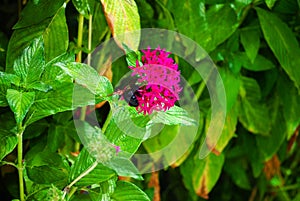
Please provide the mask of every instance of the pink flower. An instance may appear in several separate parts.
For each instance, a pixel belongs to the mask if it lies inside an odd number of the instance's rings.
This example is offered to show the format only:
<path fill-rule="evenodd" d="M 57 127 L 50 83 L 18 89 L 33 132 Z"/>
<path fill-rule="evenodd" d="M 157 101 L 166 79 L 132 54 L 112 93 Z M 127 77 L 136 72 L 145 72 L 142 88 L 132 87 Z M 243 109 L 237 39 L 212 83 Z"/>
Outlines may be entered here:
<path fill-rule="evenodd" d="M 116 151 L 116 156 L 121 150 L 120 146 L 114 145 L 112 146 L 114 147 Z"/>
<path fill-rule="evenodd" d="M 159 47 L 155 50 L 151 50 L 149 46 L 147 50 L 142 50 L 143 55 L 141 59 L 143 64 L 144 65 L 140 66 L 139 61 L 136 61 L 136 67 L 129 66 L 133 71 L 132 76 L 137 76 L 138 78 L 137 82 L 141 85 L 135 94 L 139 104 L 136 108 L 138 112 L 142 112 L 145 114 L 150 114 L 154 111 L 165 111 L 172 107 L 179 98 L 179 94 L 182 89 L 180 86 L 180 71 L 178 71 L 178 64 L 176 64 L 172 58 L 169 58 L 170 53 Z"/>

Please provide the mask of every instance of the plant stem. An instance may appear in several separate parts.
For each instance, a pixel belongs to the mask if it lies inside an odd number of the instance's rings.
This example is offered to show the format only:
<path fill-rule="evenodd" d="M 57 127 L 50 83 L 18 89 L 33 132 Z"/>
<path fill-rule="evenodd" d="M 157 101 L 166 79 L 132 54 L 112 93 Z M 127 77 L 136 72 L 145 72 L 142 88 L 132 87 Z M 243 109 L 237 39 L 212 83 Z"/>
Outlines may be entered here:
<path fill-rule="evenodd" d="M 5 161 L 1 161 L 0 164 L 0 166 L 5 165 L 9 165 L 15 167 L 17 170 L 18 168 L 19 167 L 15 164 L 14 163 Z"/>
<path fill-rule="evenodd" d="M 79 14 L 78 23 L 78 32 L 77 47 L 81 49 L 80 50 L 77 55 L 76 61 L 79 62 L 81 62 L 82 58 L 82 49 L 81 51 L 82 45 L 83 33 L 84 17 L 83 15 Z"/>
<path fill-rule="evenodd" d="M 18 139 L 18 145 L 17 149 L 18 155 L 18 163 L 17 168 L 18 166 L 19 183 L 20 199 L 21 201 L 25 201 L 24 194 L 24 190 L 23 173 L 23 131 L 24 131 L 21 125 L 18 125 L 18 129 L 19 131 L 17 135 Z"/>
<path fill-rule="evenodd" d="M 67 191 L 69 191 L 73 185 L 85 176 L 89 174 L 91 171 L 95 169 L 95 168 L 98 164 L 98 163 L 96 160 L 92 165 L 81 174 L 76 178 L 67 186 L 65 188 L 64 193 L 62 197 L 62 199 L 64 199 L 66 195 Z"/>
<path fill-rule="evenodd" d="M 197 101 L 198 100 L 199 100 L 200 97 L 202 93 L 205 88 L 206 84 L 204 80 L 203 80 L 197 90 L 195 96 Z"/>
<path fill-rule="evenodd" d="M 18 19 L 20 19 L 20 17 L 22 9 L 22 0 L 18 0 Z"/>
<path fill-rule="evenodd" d="M 92 41 L 92 15 L 89 15 L 89 21 L 88 36 L 88 48 L 89 52 L 87 56 L 87 64 L 90 65 L 91 65 L 91 57 Z"/>
<path fill-rule="evenodd" d="M 82 49 L 81 51 L 82 46 L 83 34 L 84 20 L 84 16 L 80 14 L 79 13 L 78 24 L 78 32 L 77 47 L 81 49 L 80 50 L 77 54 L 76 60 L 77 62 L 81 62 L 82 58 Z M 81 109 L 80 116 L 80 120 L 84 121 L 85 119 L 85 118 L 87 107 L 82 107 Z M 79 152 L 80 148 L 80 143 L 76 142 L 74 147 L 75 151 L 75 152 Z"/>

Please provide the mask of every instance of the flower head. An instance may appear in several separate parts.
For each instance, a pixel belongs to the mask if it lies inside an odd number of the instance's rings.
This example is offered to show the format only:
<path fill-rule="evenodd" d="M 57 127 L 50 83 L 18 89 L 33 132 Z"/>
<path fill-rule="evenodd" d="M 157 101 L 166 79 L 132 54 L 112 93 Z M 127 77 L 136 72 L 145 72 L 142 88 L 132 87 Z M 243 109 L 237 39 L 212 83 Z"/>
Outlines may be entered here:
<path fill-rule="evenodd" d="M 108 162 L 113 158 L 116 157 L 121 150 L 120 146 L 113 144 L 107 139 L 105 135 L 101 134 L 95 134 L 93 135 L 88 137 L 87 139 L 88 143 L 87 147 L 89 151 L 95 158 L 98 162 L 104 164 Z M 96 130 L 99 128 L 95 127 Z"/>
<path fill-rule="evenodd" d="M 180 84 L 180 71 L 178 71 L 178 64 L 176 64 L 172 58 L 169 58 L 170 53 L 159 47 L 152 51 L 149 47 L 147 50 L 142 50 L 143 55 L 141 59 L 143 65 L 139 65 L 139 61 L 136 61 L 136 67 L 129 66 L 133 71 L 132 76 L 138 76 L 137 82 L 142 85 L 138 89 L 136 93 L 136 97 L 139 103 L 137 110 L 146 114 L 150 114 L 154 111 L 165 111 L 172 107 L 179 98 L 179 94 L 181 90 Z"/>

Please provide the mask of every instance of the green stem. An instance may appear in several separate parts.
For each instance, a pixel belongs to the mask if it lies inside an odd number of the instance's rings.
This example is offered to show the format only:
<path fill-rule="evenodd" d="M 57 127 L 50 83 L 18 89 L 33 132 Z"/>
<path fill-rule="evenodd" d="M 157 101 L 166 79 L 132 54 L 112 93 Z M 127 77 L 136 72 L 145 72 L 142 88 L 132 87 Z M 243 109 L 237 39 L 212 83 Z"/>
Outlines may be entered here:
<path fill-rule="evenodd" d="M 272 189 L 271 192 L 286 191 L 299 189 L 300 187 L 300 185 L 298 184 L 294 184 L 292 185 L 285 186 L 278 188 L 280 189 Z"/>
<path fill-rule="evenodd" d="M 87 64 L 90 65 L 91 65 L 91 57 L 92 41 L 92 15 L 89 15 L 89 21 L 88 36 L 88 48 L 89 52 L 87 58 Z"/>
<path fill-rule="evenodd" d="M 22 0 L 18 0 L 18 19 L 20 19 L 22 8 Z"/>
<path fill-rule="evenodd" d="M 24 131 L 21 125 L 19 125 L 18 128 L 19 131 L 17 135 L 18 139 L 18 145 L 17 149 L 18 155 L 18 163 L 17 168 L 18 166 L 19 182 L 20 200 L 21 201 L 25 201 L 24 190 L 23 173 L 23 131 Z"/>
<path fill-rule="evenodd" d="M 203 80 L 197 90 L 195 96 L 197 101 L 198 100 L 199 100 L 200 97 L 203 92 L 203 91 L 205 88 L 206 84 L 204 80 Z"/>
<path fill-rule="evenodd" d="M 95 169 L 98 164 L 98 163 L 96 160 L 92 165 L 81 174 L 76 178 L 67 186 L 65 187 L 63 197 L 62 195 L 62 199 L 64 199 L 68 191 L 70 190 L 73 185 L 85 176 L 89 174 L 91 171 Z"/>
<path fill-rule="evenodd" d="M 81 49 L 80 50 L 77 55 L 77 62 L 81 62 L 82 58 L 82 49 L 81 51 L 82 46 L 83 32 L 84 20 L 84 16 L 80 14 L 79 13 L 78 24 L 78 32 L 77 47 Z"/>
<path fill-rule="evenodd" d="M 15 167 L 17 170 L 18 168 L 19 167 L 15 164 L 14 163 L 5 161 L 1 161 L 0 164 L 0 166 L 5 165 L 9 165 Z"/>
<path fill-rule="evenodd" d="M 78 24 L 78 32 L 77 47 L 81 49 L 80 50 L 77 55 L 76 61 L 79 62 L 83 61 L 82 60 L 82 49 L 81 51 L 82 46 L 83 34 L 84 20 L 84 16 L 80 14 L 79 13 Z M 80 116 L 80 120 L 85 120 L 85 118 L 87 107 L 82 107 L 81 110 Z M 80 143 L 76 142 L 74 146 L 75 152 L 79 152 L 80 148 Z"/>
<path fill-rule="evenodd" d="M 70 191 L 70 192 L 68 196 L 70 199 L 76 191 L 77 189 L 77 187 L 73 187 Z"/>

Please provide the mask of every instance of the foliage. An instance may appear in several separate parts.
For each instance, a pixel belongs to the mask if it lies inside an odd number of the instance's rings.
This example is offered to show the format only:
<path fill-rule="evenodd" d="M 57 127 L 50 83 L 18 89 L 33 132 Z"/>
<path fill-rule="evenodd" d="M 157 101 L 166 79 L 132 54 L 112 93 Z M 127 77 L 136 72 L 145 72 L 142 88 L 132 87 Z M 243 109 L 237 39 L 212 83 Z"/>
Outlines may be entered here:
<path fill-rule="evenodd" d="M 177 200 L 270 200 L 296 201 L 300 199 L 300 143 L 298 135 L 300 127 L 300 31 L 300 2 L 296 0 L 188 0 L 184 1 L 168 0 L 111 0 L 74 0 L 70 1 L 33 0 L 19 2 L 18 10 L 14 2 L 6 1 L 2 4 L 0 40 L 0 145 L 1 173 L 0 194 L 1 200 L 116 200 L 120 201 Z M 205 86 L 205 79 L 199 75 L 192 65 L 177 55 L 172 55 L 178 64 L 181 74 L 195 92 L 196 105 L 199 106 L 200 118 L 195 120 L 186 109 L 176 105 L 165 112 L 160 110 L 153 116 L 140 114 L 117 96 L 117 83 L 137 61 L 141 63 L 142 51 L 138 51 L 141 40 L 140 29 L 149 27 L 172 30 L 185 35 L 201 46 L 209 55 L 217 67 L 225 88 L 227 113 L 221 136 L 206 158 L 199 158 L 199 149 L 205 138 L 212 115 L 210 92 Z M 152 160 L 157 163 L 164 158 L 166 162 L 158 173 L 152 171 L 152 163 L 134 163 L 136 154 L 149 154 L 161 150 L 172 142 L 184 129 L 184 135 L 180 142 L 191 141 L 190 147 L 178 158 L 174 159 L 177 147 L 161 155 L 153 155 Z M 90 56 L 97 46 L 108 41 L 112 36 L 115 40 L 114 46 L 127 55 L 115 60 L 101 52 L 99 56 L 101 65 L 93 66 Z M 179 37 L 170 43 L 171 47 L 180 46 L 184 53 L 183 57 L 195 60 L 200 67 L 205 68 L 202 55 L 197 55 L 196 46 L 187 43 Z M 217 95 L 221 94 L 221 87 L 215 82 Z M 198 132 L 194 137 L 188 136 L 193 128 Z M 151 131 L 159 129 L 159 134 L 153 137 Z M 128 30 L 136 34 L 124 37 Z M 150 170 L 144 174 L 139 174 L 141 169 Z M 93 113 L 97 121 L 91 121 Z M 182 94 L 189 93 L 183 89 Z M 82 58 L 87 58 L 84 64 Z"/>

